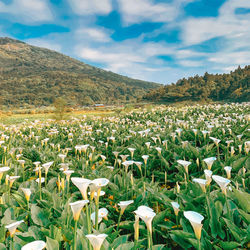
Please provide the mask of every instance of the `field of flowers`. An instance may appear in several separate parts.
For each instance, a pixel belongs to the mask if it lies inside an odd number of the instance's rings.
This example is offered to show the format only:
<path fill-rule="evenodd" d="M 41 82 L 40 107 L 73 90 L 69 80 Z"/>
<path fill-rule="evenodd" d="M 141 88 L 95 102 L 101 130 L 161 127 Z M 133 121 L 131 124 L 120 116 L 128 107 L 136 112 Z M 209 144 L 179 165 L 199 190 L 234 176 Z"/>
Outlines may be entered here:
<path fill-rule="evenodd" d="M 65 249 L 92 249 L 96 250 L 113 249 L 123 250 L 138 249 L 250 249 L 250 185 L 249 174 L 250 160 L 249 156 L 250 144 L 249 114 L 250 103 L 232 104 L 184 107 L 180 108 L 159 106 L 151 110 L 139 110 L 110 117 L 90 117 L 74 118 L 57 123 L 52 120 L 28 122 L 12 125 L 0 125 L 0 250 L 5 249 L 46 249 L 50 250 Z"/>

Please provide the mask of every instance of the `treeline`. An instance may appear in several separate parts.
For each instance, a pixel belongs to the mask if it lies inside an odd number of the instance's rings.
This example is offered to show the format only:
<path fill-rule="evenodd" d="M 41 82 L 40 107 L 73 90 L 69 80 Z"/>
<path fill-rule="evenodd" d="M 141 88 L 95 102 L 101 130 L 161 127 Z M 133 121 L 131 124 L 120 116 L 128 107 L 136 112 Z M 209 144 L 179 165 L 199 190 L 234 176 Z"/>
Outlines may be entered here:
<path fill-rule="evenodd" d="M 197 75 L 193 77 L 185 78 L 178 80 L 175 84 L 173 83 L 170 85 L 166 85 L 159 88 L 151 91 L 142 97 L 141 99 L 156 102 L 169 102 L 192 101 L 238 101 L 236 102 L 250 101 L 250 65 L 249 65 L 242 68 L 239 66 L 233 73 L 232 71 L 228 74 L 208 74 L 207 72 L 202 76 Z"/>

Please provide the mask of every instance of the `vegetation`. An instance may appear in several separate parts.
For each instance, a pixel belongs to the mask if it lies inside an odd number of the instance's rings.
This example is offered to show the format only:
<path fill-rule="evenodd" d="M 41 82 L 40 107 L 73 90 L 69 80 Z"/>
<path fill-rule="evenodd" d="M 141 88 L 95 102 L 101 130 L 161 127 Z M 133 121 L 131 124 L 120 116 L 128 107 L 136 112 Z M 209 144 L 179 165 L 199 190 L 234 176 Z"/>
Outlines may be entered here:
<path fill-rule="evenodd" d="M 241 102 L 250 100 L 250 66 L 243 68 L 238 67 L 234 72 L 230 72 L 230 74 L 216 74 L 216 75 L 205 73 L 204 76 L 197 76 L 182 79 L 177 81 L 176 84 L 167 85 L 163 86 L 158 89 L 155 89 L 144 95 L 142 99 L 155 102 L 168 102 L 193 101 L 237 101 Z"/>
<path fill-rule="evenodd" d="M 77 105 L 83 105 L 97 103 L 119 103 L 135 101 L 138 97 L 143 95 L 149 90 L 160 86 L 159 84 L 133 79 L 110 72 L 91 66 L 54 51 L 29 45 L 20 41 L 7 38 L 0 38 L 0 103 L 6 106 L 32 106 L 51 105 L 56 98 L 64 96 L 67 103 L 72 106 Z"/>
<path fill-rule="evenodd" d="M 61 249 L 76 250 L 123 250 L 150 249 L 154 250 L 181 249 L 249 249 L 250 220 L 249 189 L 250 185 L 249 170 L 250 163 L 249 152 L 250 148 L 249 133 L 249 103 L 236 104 L 232 103 L 221 105 L 200 105 L 179 108 L 170 106 L 149 107 L 135 111 L 128 106 L 128 112 L 106 117 L 94 116 L 95 117 L 82 116 L 66 120 L 60 123 L 50 119 L 30 121 L 26 120 L 21 123 L 13 125 L 0 124 L 0 249 L 39 249 L 56 250 Z"/>

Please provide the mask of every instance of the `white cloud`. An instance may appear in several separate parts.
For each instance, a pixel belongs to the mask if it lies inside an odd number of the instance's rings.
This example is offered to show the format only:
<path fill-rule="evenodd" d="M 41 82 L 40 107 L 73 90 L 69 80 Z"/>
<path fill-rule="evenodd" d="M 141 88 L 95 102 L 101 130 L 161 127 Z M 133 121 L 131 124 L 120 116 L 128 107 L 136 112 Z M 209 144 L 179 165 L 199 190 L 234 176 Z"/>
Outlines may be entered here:
<path fill-rule="evenodd" d="M 77 39 L 81 39 L 82 38 L 86 39 L 99 42 L 108 42 L 111 40 L 110 37 L 110 36 L 112 32 L 108 30 L 104 29 L 96 28 L 90 28 L 85 27 L 77 29 L 75 33 L 77 37 Z"/>
<path fill-rule="evenodd" d="M 183 30 L 182 37 L 184 44 L 189 45 L 198 44 L 207 40 L 217 37 L 221 36 L 226 37 L 233 37 L 231 36 L 240 37 L 249 34 L 250 30 L 250 16 L 249 14 L 243 18 L 242 16 L 235 14 L 235 8 L 250 8 L 250 1 L 240 0 L 230 0 L 224 3 L 219 11 L 219 16 L 211 18 L 192 18 L 184 21 L 180 24 Z"/>
<path fill-rule="evenodd" d="M 112 0 L 68 0 L 74 12 L 79 15 L 100 14 L 109 14 L 112 10 Z"/>
<path fill-rule="evenodd" d="M 88 60 L 96 62 L 100 62 L 110 64 L 115 64 L 120 65 L 122 61 L 123 62 L 128 62 L 132 63 L 137 62 L 144 62 L 144 58 L 138 55 L 126 53 L 127 52 L 118 52 L 114 53 L 106 51 L 105 53 L 104 49 L 103 49 L 83 48 L 78 52 L 80 57 Z"/>
<path fill-rule="evenodd" d="M 28 39 L 24 41 L 27 43 L 35 46 L 36 46 L 49 49 L 52 50 L 54 50 L 58 52 L 61 52 L 62 47 L 61 46 L 59 43 L 55 43 L 53 40 L 41 39 Z"/>
<path fill-rule="evenodd" d="M 239 52 L 227 52 L 229 53 L 224 52 L 220 52 L 215 54 L 208 59 L 210 61 L 215 63 L 226 64 L 231 65 L 232 63 L 236 65 L 249 64 L 250 60 L 250 51 L 243 51 Z"/>
<path fill-rule="evenodd" d="M 180 59 L 192 58 L 197 57 L 205 56 L 207 54 L 205 53 L 197 52 L 192 50 L 186 49 L 180 49 L 176 51 L 175 50 L 174 56 L 175 54 L 175 58 Z"/>
<path fill-rule="evenodd" d="M 53 15 L 49 7 L 47 0 L 12 0 L 14 1 L 10 4 L 5 4 L 1 2 L 0 3 L 0 13 L 6 13 L 12 15 L 16 19 L 21 22 L 28 23 L 38 22 L 45 21 L 50 21 L 53 19 Z"/>
<path fill-rule="evenodd" d="M 198 67 L 202 66 L 203 63 L 202 62 L 197 60 L 198 61 L 192 60 L 182 60 L 178 62 L 180 63 L 179 64 L 182 66 L 187 67 Z"/>
<path fill-rule="evenodd" d="M 138 23 L 143 21 L 160 22 L 164 22 L 171 21 L 175 19 L 178 13 L 178 8 L 176 5 L 170 4 L 161 3 L 155 4 L 150 0 L 118 0 L 119 5 L 122 16 L 125 23 L 126 24 Z"/>
<path fill-rule="evenodd" d="M 223 72 L 227 72 L 230 73 L 228 72 L 233 71 L 237 69 L 238 68 L 238 64 L 237 67 L 235 64 L 234 66 L 230 66 L 222 68 Z"/>

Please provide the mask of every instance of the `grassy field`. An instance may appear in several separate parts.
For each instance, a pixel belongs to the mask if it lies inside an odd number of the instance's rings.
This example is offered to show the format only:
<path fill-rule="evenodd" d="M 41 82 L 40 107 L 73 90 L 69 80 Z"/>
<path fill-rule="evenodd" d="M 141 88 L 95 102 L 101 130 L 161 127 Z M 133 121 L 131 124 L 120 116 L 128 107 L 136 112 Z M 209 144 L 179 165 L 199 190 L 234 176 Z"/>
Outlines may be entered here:
<path fill-rule="evenodd" d="M 8 115 L 4 114 L 0 114 L 0 123 L 7 124 L 13 124 L 20 123 L 25 121 L 29 122 L 37 120 L 41 120 L 42 121 L 50 119 L 54 119 L 55 114 L 51 112 L 52 113 L 46 113 L 26 114 L 14 114 Z M 89 110 L 91 111 L 85 110 L 81 110 L 79 111 L 74 111 L 70 113 L 66 113 L 65 115 L 65 119 L 67 119 L 71 117 L 80 117 L 84 115 L 91 116 L 101 116 L 101 117 L 105 116 L 112 115 L 116 112 L 112 111 L 106 110 Z"/>

